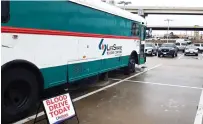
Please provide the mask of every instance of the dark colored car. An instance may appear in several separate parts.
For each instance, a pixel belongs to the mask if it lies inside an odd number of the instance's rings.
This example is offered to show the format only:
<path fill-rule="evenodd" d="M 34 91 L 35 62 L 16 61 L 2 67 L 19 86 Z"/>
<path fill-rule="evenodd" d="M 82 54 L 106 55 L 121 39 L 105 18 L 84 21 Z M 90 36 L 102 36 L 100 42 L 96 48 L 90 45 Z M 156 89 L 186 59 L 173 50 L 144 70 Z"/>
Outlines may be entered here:
<path fill-rule="evenodd" d="M 145 54 L 148 55 L 152 55 L 150 56 L 155 55 L 156 57 L 157 53 L 157 49 L 154 43 L 145 43 Z"/>
<path fill-rule="evenodd" d="M 178 49 L 174 43 L 164 43 L 159 47 L 158 52 L 158 57 L 163 56 L 168 56 L 177 57 Z"/>

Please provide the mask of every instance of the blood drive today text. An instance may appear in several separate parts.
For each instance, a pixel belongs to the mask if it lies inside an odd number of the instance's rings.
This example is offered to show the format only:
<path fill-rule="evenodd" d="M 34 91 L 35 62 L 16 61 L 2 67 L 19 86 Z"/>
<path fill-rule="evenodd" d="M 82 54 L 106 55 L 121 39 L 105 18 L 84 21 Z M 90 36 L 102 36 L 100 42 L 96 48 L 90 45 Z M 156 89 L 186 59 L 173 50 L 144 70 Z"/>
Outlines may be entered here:
<path fill-rule="evenodd" d="M 54 117 L 62 114 L 70 110 L 70 106 L 68 102 L 67 96 L 65 95 L 60 95 L 62 96 L 58 96 L 54 98 L 47 100 L 46 99 L 46 103 L 48 107 L 50 112 L 48 113 L 52 116 L 50 117 Z"/>

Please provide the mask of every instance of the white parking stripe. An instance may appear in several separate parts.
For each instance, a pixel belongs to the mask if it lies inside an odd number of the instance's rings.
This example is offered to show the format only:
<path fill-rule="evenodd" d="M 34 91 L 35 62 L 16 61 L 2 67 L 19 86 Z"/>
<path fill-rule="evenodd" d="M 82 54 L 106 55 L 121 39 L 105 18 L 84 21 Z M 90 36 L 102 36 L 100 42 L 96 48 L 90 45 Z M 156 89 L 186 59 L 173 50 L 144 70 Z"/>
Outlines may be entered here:
<path fill-rule="evenodd" d="M 185 54 L 181 54 L 178 58 L 179 59 L 181 59 L 184 55 Z"/>
<path fill-rule="evenodd" d="M 203 114 L 203 89 L 201 94 L 199 103 L 198 108 L 196 114 L 195 121 L 194 119 L 194 124 L 202 124 Z"/>
<path fill-rule="evenodd" d="M 198 87 L 194 87 L 181 85 L 165 84 L 161 83 L 148 82 L 144 81 L 138 81 L 128 80 L 124 80 L 126 81 L 140 83 L 148 84 L 157 85 L 167 86 L 174 87 L 185 88 L 194 89 L 203 90 L 203 88 Z M 112 80 L 116 80 L 117 81 L 122 79 L 117 79 L 111 78 Z"/>
<path fill-rule="evenodd" d="M 101 88 L 92 92 L 86 94 L 82 96 L 76 98 L 71 101 L 75 102 L 87 97 L 99 92 L 114 86 L 123 82 L 131 78 L 135 77 L 144 73 L 148 71 L 158 67 L 162 65 L 163 64 L 159 64 L 151 68 L 147 69 L 144 71 L 133 75 L 124 79 L 120 80 L 119 81 L 114 83 Z M 29 117 L 14 123 L 15 124 L 20 124 L 25 123 L 29 121 L 34 119 L 36 115 L 33 115 Z M 37 115 L 40 115 L 37 117 L 44 115 L 44 112 L 41 112 Z"/>

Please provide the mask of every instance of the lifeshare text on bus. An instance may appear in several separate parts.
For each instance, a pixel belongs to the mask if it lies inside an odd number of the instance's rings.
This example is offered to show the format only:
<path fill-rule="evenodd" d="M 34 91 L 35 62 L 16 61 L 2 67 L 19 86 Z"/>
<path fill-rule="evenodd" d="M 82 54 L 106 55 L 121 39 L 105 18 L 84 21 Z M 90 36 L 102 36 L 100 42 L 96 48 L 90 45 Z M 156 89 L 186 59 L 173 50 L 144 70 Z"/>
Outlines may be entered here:
<path fill-rule="evenodd" d="M 114 54 L 121 54 L 122 52 L 122 46 L 118 46 L 115 44 L 114 44 L 111 46 L 110 46 L 107 44 L 103 44 L 104 39 L 101 39 L 100 43 L 99 44 L 99 49 L 102 50 L 103 50 L 102 56 L 103 55 L 107 52 L 107 55 Z"/>

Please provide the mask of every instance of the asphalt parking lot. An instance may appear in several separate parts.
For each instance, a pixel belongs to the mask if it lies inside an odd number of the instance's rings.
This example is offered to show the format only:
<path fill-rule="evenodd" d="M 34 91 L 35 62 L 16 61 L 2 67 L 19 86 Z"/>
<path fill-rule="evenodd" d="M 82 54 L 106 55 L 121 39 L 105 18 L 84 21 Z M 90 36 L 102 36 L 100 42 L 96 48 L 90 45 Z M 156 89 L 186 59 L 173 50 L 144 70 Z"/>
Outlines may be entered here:
<path fill-rule="evenodd" d="M 203 88 L 203 55 L 200 53 L 198 57 L 188 56 L 184 56 L 183 54 L 179 54 L 178 57 L 174 58 L 167 57 L 161 58 L 155 57 L 147 57 L 146 68 L 133 74 L 129 76 L 124 75 L 117 71 L 111 72 L 109 78 L 109 82 L 102 85 L 99 83 L 90 87 L 78 90 L 78 91 L 72 94 L 76 110 L 81 124 L 202 124 L 201 119 L 195 122 L 195 119 L 198 119 L 197 110 L 198 105 L 201 104 L 200 101 L 201 96 Z M 19 123 L 23 123 L 30 124 L 34 121 L 27 121 L 32 118 L 28 118 L 18 122 Z M 65 122 L 65 124 L 76 123 L 76 119 Z M 37 124 L 46 124 L 46 121 L 42 121 Z"/>

